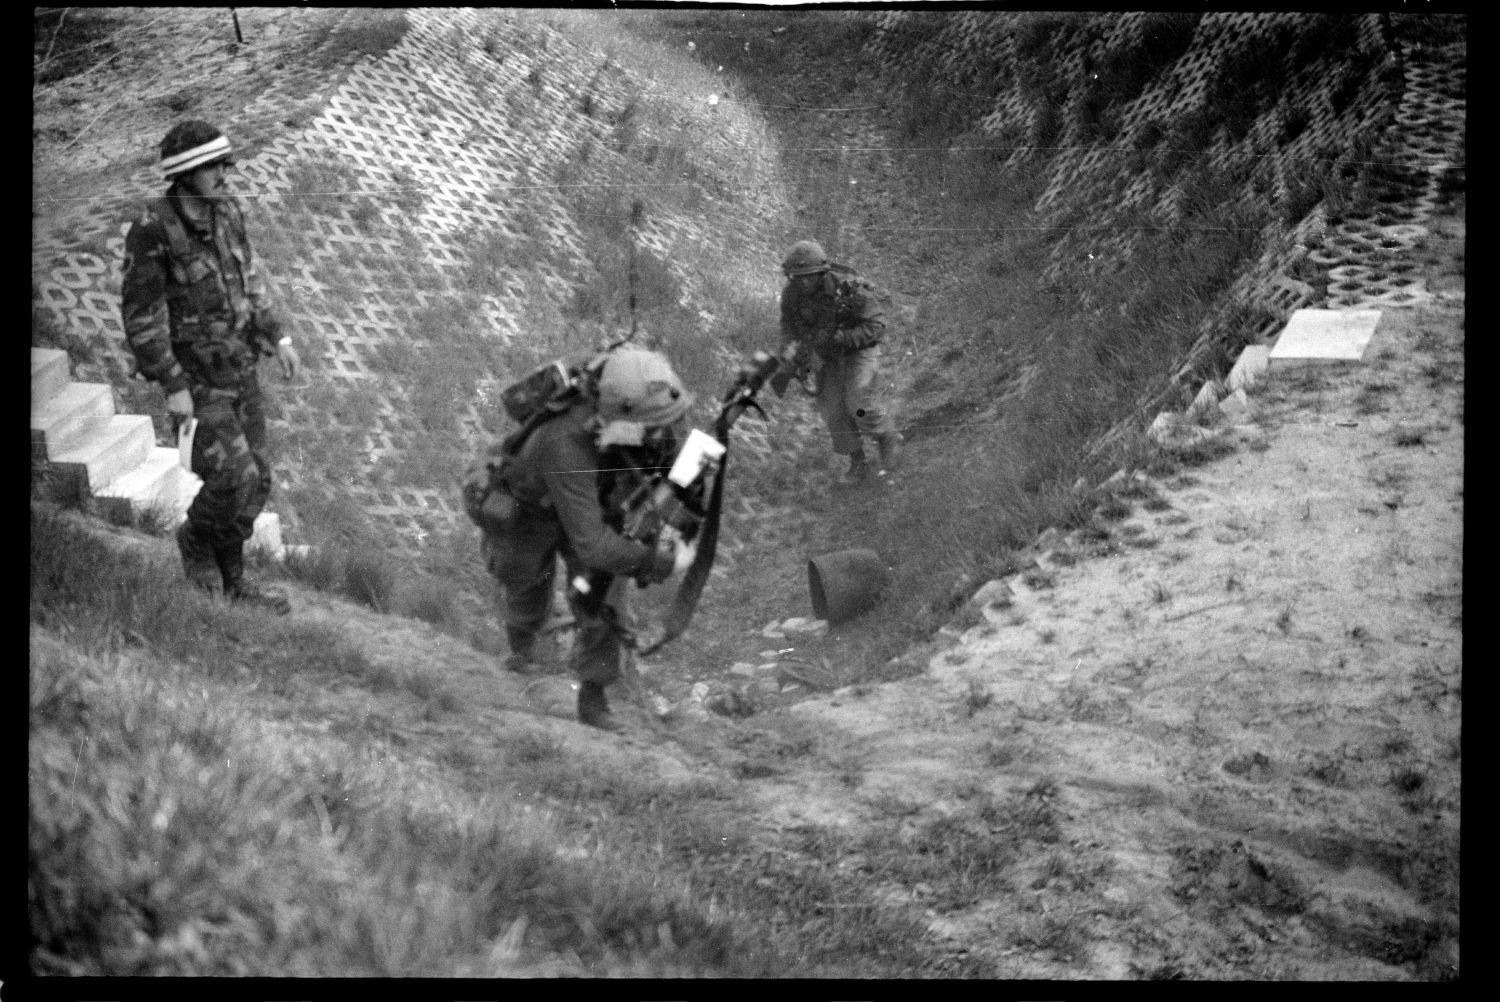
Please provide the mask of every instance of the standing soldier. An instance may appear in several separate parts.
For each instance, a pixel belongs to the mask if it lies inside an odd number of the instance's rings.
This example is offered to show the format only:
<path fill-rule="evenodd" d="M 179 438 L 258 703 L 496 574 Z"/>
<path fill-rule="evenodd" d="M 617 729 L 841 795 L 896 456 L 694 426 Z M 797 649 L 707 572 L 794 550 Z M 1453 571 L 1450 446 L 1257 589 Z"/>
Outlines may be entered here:
<path fill-rule="evenodd" d="M 787 281 L 780 296 L 780 322 L 783 354 L 790 348 L 800 366 L 813 368 L 817 405 L 832 439 L 833 452 L 850 457 L 845 482 L 860 483 L 870 477 L 871 469 L 863 447 L 863 436 L 871 436 L 877 444 L 880 463 L 875 473 L 883 482 L 894 469 L 899 438 L 893 416 L 878 395 L 880 347 L 884 334 L 884 313 L 877 290 L 848 267 L 830 263 L 819 244 L 808 239 L 795 243 L 781 265 Z"/>
<path fill-rule="evenodd" d="M 199 120 L 174 125 L 162 141 L 160 167 L 170 186 L 164 197 L 151 200 L 126 234 L 121 307 L 126 337 L 142 375 L 161 384 L 174 422 L 197 418 L 190 467 L 204 481 L 175 537 L 189 581 L 207 590 L 286 615 L 290 605 L 284 596 L 255 588 L 244 580 L 243 547 L 270 494 L 272 479 L 266 453 L 266 422 L 256 368 L 260 354 L 277 356 L 286 379 L 295 378 L 300 363 L 290 337 L 283 336 L 246 232 L 243 211 L 225 183 L 233 149 L 220 129 Z"/>
<path fill-rule="evenodd" d="M 683 432 L 682 420 L 694 400 L 663 355 L 629 346 L 615 349 L 585 367 L 578 392 L 556 402 L 539 422 L 530 421 L 487 451 L 486 459 L 468 472 L 463 491 L 467 514 L 483 531 L 483 554 L 503 593 L 503 615 L 510 650 L 506 668 L 524 674 L 532 670 L 536 642 L 550 610 L 559 555 L 571 582 L 592 572 L 613 575 L 598 614 L 591 613 L 570 588 L 568 596 L 577 627 L 571 664 L 580 681 L 576 715 L 585 725 L 617 731 L 604 689 L 622 677 L 622 658 L 631 656 L 621 641 L 620 628 L 629 629 L 626 589 L 632 577 L 642 584 L 659 582 L 692 563 L 695 547 L 664 535 L 655 547 L 623 536 L 623 504 L 647 474 L 671 465 Z"/>

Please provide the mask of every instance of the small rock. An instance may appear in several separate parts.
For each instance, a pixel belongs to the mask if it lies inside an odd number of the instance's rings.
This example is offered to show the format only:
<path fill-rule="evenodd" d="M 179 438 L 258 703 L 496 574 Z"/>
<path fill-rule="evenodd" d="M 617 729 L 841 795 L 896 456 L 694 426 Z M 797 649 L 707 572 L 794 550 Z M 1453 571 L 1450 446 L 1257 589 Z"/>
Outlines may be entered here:
<path fill-rule="evenodd" d="M 828 621 L 820 619 L 806 619 L 797 621 L 798 625 L 794 628 L 789 621 L 782 626 L 788 635 L 811 636 L 819 636 L 826 635 L 828 628 Z"/>
<path fill-rule="evenodd" d="M 754 676 L 757 672 L 757 666 L 746 662 L 734 662 L 727 670 L 733 674 L 747 676 Z"/>
<path fill-rule="evenodd" d="M 785 639 L 785 633 L 780 623 L 773 621 L 760 631 L 760 635 L 766 638 L 773 639 Z"/>
<path fill-rule="evenodd" d="M 779 660 L 782 652 L 778 650 L 763 650 L 756 655 L 763 660 L 774 661 Z"/>
<path fill-rule="evenodd" d="M 710 692 L 710 686 L 704 682 L 698 682 L 693 684 L 690 690 L 689 698 L 696 702 L 702 702 L 707 698 Z"/>

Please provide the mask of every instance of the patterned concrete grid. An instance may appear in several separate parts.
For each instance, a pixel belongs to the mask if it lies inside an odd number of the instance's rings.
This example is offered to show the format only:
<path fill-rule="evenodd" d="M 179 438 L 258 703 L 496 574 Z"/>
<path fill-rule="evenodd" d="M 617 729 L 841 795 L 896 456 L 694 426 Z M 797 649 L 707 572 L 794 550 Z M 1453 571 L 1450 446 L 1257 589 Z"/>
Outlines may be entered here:
<path fill-rule="evenodd" d="M 191 89 L 197 101 L 190 114 L 225 124 L 246 167 L 268 130 L 280 125 L 291 105 L 321 99 L 358 55 L 333 50 L 339 40 L 331 30 L 355 15 L 352 11 L 313 16 L 302 10 L 240 8 L 241 29 L 252 43 L 241 50 L 232 45 L 232 25 L 223 9 L 119 9 L 119 15 L 132 14 L 115 37 L 116 44 L 136 52 L 179 51 L 184 39 L 193 39 L 190 65 L 157 71 L 124 99 L 109 98 L 104 111 L 164 104 L 174 95 Z M 39 144 L 32 151 L 37 178 L 51 175 L 53 163 L 64 162 L 70 170 L 135 162 L 99 189 L 57 195 L 41 192 L 35 180 L 32 274 L 36 300 L 55 322 L 90 340 L 100 352 L 100 361 L 78 367 L 73 374 L 78 381 L 122 380 L 131 369 L 125 353 L 118 300 L 124 237 L 140 203 L 161 193 L 163 186 L 153 155 L 159 135 L 140 136 L 138 128 L 123 144 L 101 125 L 106 122 L 117 130 L 134 115 L 123 112 L 80 128 L 75 140 L 58 149 Z M 83 101 L 80 95 L 94 93 L 93 75 L 87 72 L 39 87 L 33 100 L 40 115 Z M 244 108 L 234 107 L 233 88 L 219 86 L 226 80 L 255 73 L 260 96 Z M 296 51 L 302 59 L 271 70 L 281 51 Z M 302 72 L 307 61 L 325 67 L 319 75 Z"/>
<path fill-rule="evenodd" d="M 537 323 L 557 323 L 557 310 L 591 266 L 575 208 L 580 188 L 559 187 L 559 177 L 579 186 L 640 180 L 640 149 L 613 144 L 614 121 L 638 87 L 599 53 L 585 51 L 528 14 L 439 9 L 410 11 L 407 36 L 383 58 L 342 65 L 322 89 L 304 87 L 297 101 L 306 119 L 309 93 L 321 106 L 298 131 L 269 131 L 239 163 L 239 180 L 253 234 L 281 295 L 291 330 L 314 354 L 305 386 L 288 389 L 273 378 L 273 442 L 279 443 L 278 485 L 346 496 L 367 511 L 395 543 L 417 544 L 432 531 L 459 523 L 455 487 L 461 468 L 411 484 L 396 472 L 415 450 L 432 453 L 415 421 L 407 380 L 381 357 L 385 347 L 430 348 L 415 325 L 466 298 L 472 247 L 492 233 L 511 253 L 493 267 L 478 302 L 482 324 L 498 338 L 528 337 Z M 759 215 L 784 200 L 770 158 L 748 148 L 760 133 L 738 108 L 720 106 L 706 124 L 694 96 L 653 94 L 657 120 L 641 130 L 638 143 L 694 143 L 703 200 L 755 195 L 741 218 L 656 199 L 640 234 L 640 247 L 669 263 L 691 294 L 697 278 L 688 266 L 747 272 L 763 262 L 735 261 L 736 249 L 765 229 Z M 102 331 L 115 345 L 115 376 L 126 371 L 119 318 L 118 265 L 126 222 L 122 221 L 101 256 L 71 246 L 67 228 L 56 227 L 39 242 L 38 298 L 58 319 L 80 331 Z M 455 455 L 472 456 L 492 397 L 504 373 L 480 377 L 475 401 L 453 400 L 468 440 L 454 444 Z M 332 412 L 342 389 L 367 387 L 368 427 L 351 428 Z M 286 93 L 271 91 L 245 109 L 244 122 L 275 123 L 286 117 Z M 118 192 L 125 204 L 157 193 L 160 183 L 149 166 L 122 178 Z M 335 470 L 319 467 L 330 449 L 343 453 Z M 594 146 L 587 166 L 576 162 L 585 143 Z M 297 513 L 283 513 L 294 532 Z"/>
<path fill-rule="evenodd" d="M 1215 331 L 1229 329 L 1231 314 L 1250 305 L 1265 312 L 1258 338 L 1271 338 L 1295 309 L 1319 303 L 1316 288 L 1287 274 L 1301 258 L 1330 269 L 1327 306 L 1350 307 L 1417 302 L 1423 294 L 1415 269 L 1399 256 L 1424 234 L 1421 225 L 1460 146 L 1463 110 L 1461 70 L 1445 60 L 1407 54 L 1401 96 L 1388 92 L 1383 71 L 1399 57 L 1383 18 L 1368 14 L 1357 21 L 1356 48 L 1368 69 L 1351 99 L 1345 84 L 1344 53 L 1329 53 L 1284 82 L 1282 104 L 1260 115 L 1243 138 L 1233 143 L 1220 136 L 1199 152 L 1199 169 L 1243 174 L 1246 199 L 1287 198 L 1305 164 L 1346 155 L 1363 143 L 1377 147 L 1376 157 L 1405 167 L 1382 172 L 1386 180 L 1375 211 L 1328 229 L 1322 205 L 1289 225 L 1269 224 L 1260 236 L 1261 252 L 1218 302 L 1173 382 L 1185 381 L 1214 349 Z M 1124 227 L 1111 233 L 1109 224 L 1131 212 L 1180 219 L 1182 188 L 1147 174 L 1123 177 L 1118 166 L 1135 148 L 1148 148 L 1143 131 L 1149 122 L 1172 122 L 1199 109 L 1208 98 L 1213 77 L 1225 60 L 1260 44 L 1279 27 L 1295 25 L 1301 14 L 1207 14 L 1198 24 L 1192 48 L 1123 112 L 1120 132 L 1107 148 L 1086 143 L 1071 123 L 1058 140 L 1049 185 L 1035 206 L 1044 214 L 1064 211 L 1072 193 L 1114 190 L 1113 209 L 1090 218 L 1097 231 L 1086 249 L 1096 259 L 1116 262 L 1129 254 L 1135 242 Z M 970 38 L 993 31 L 992 15 L 951 19 L 944 35 L 928 42 L 948 43 L 949 72 L 976 71 L 999 54 L 1007 63 L 1016 60 L 1005 42 L 987 49 Z M 1110 48 L 1129 44 L 1145 15 L 1128 14 L 1115 19 L 1101 32 L 1073 26 L 1062 79 L 1081 72 L 1084 55 L 1097 60 Z M 1014 91 L 999 100 L 982 125 L 990 135 L 1034 134 L 1036 106 Z M 900 46 L 903 13 L 883 17 L 876 43 L 895 66 L 920 54 L 921 46 Z M 1306 120 L 1287 142 L 1287 110 L 1294 109 Z M 1081 262 L 1054 260 L 1052 269 L 1077 268 Z M 1161 400 L 1144 402 L 1142 414 L 1155 409 Z"/>
<path fill-rule="evenodd" d="M 1424 224 L 1442 204 L 1445 173 L 1456 168 L 1463 151 L 1465 120 L 1465 65 L 1462 51 L 1408 52 L 1404 62 L 1404 91 L 1393 125 L 1374 157 L 1391 168 L 1380 172 L 1384 183 L 1375 194 L 1376 207 L 1369 212 L 1343 220 L 1328 231 L 1321 245 L 1309 253 L 1309 258 L 1329 270 L 1328 307 L 1347 309 L 1418 305 L 1433 300 L 1416 265 L 1403 256 L 1428 233 Z"/>

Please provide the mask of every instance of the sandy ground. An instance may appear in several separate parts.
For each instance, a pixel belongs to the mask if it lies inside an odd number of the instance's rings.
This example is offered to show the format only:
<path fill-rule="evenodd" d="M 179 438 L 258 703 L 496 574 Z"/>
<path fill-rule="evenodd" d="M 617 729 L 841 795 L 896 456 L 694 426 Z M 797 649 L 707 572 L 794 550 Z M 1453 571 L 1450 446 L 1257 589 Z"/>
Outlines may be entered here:
<path fill-rule="evenodd" d="M 1446 977 L 1457 973 L 1463 558 L 1463 372 L 1462 222 L 1448 219 L 1430 248 L 1432 286 L 1461 293 L 1445 305 L 1385 312 L 1364 363 L 1273 372 L 1252 390 L 1255 424 L 1235 430 L 1241 448 L 1216 462 L 1163 478 L 1096 556 L 1059 544 L 1029 587 L 1017 576 L 1010 605 L 995 605 L 918 679 L 806 702 L 798 710 L 848 742 L 864 763 L 863 783 L 845 792 L 825 776 L 781 775 L 763 783 L 761 808 L 784 825 L 869 822 L 889 813 L 892 795 L 927 813 L 964 814 L 966 800 L 1041 789 L 1060 814 L 1066 874 L 958 913 L 929 913 L 930 924 L 962 949 L 1004 953 L 1008 930 L 1055 912 L 1081 924 L 1093 946 L 1066 962 L 1019 953 L 1001 961 L 1022 978 L 1164 976 L 1338 979 Z"/>

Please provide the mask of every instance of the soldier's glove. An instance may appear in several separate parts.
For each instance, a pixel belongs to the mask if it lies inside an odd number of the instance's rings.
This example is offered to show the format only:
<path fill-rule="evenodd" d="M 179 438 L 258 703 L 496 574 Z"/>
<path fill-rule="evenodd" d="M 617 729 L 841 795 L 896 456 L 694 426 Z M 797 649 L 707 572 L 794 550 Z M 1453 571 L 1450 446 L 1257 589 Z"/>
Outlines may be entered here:
<path fill-rule="evenodd" d="M 685 573 L 695 560 L 697 555 L 697 545 L 682 540 L 677 544 L 674 559 L 673 574 L 680 574 Z"/>
<path fill-rule="evenodd" d="M 181 418 L 193 417 L 194 411 L 194 405 L 190 390 L 182 389 L 166 395 L 166 407 L 169 414 Z"/>
<path fill-rule="evenodd" d="M 641 585 L 658 583 L 666 580 L 674 572 L 679 544 L 670 538 L 662 538 L 657 543 L 646 563 L 638 573 L 637 580 Z"/>
<path fill-rule="evenodd" d="M 291 342 L 290 338 L 282 338 L 278 343 L 276 350 L 278 360 L 282 369 L 283 377 L 289 381 L 295 379 L 301 367 L 299 356 Z"/>

